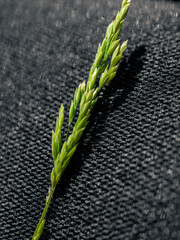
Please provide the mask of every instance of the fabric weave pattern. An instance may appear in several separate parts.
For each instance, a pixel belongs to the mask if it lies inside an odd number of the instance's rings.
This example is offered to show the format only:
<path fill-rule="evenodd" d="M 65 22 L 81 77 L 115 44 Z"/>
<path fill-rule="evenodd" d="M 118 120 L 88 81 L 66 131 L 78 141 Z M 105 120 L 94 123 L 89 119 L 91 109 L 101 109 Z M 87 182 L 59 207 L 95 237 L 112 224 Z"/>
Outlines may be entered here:
<path fill-rule="evenodd" d="M 128 47 L 115 79 L 102 93 L 93 112 L 90 122 L 76 153 L 57 188 L 48 213 L 42 240 L 72 240 L 76 239 L 101 240 L 180 240 L 180 140 L 180 106 L 179 59 L 180 51 L 178 22 L 180 5 L 178 1 L 149 1 L 138 0 L 133 2 L 121 33 L 122 41 L 128 39 Z M 98 44 L 102 41 L 107 26 L 114 18 L 121 5 L 118 0 L 110 1 L 104 0 L 100 1 L 66 0 L 59 1 L 37 0 L 6 1 L 2 0 L 0 4 L 0 90 L 1 94 L 0 107 L 1 130 L 0 147 L 0 239 L 24 239 L 32 235 L 41 214 L 50 181 L 50 174 L 53 164 L 51 153 L 51 134 L 60 105 L 64 102 L 66 115 L 75 89 L 79 83 L 87 79 L 89 70 L 94 58 Z"/>

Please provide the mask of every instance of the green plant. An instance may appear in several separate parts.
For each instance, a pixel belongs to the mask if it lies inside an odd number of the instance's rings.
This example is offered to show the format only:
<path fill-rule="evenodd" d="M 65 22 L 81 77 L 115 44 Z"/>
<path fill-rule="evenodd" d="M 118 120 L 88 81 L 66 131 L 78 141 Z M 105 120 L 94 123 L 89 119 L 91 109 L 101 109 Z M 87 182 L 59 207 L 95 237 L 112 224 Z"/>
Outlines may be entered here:
<path fill-rule="evenodd" d="M 64 107 L 62 104 L 59 111 L 59 115 L 56 120 L 56 124 L 55 131 L 52 131 L 52 154 L 54 162 L 54 166 L 51 173 L 51 185 L 46 201 L 45 207 L 35 231 L 32 240 L 38 240 L 42 234 L 45 223 L 45 217 L 54 192 L 59 181 L 69 162 L 77 148 L 80 139 L 88 123 L 89 118 L 92 110 L 98 98 L 98 95 L 102 88 L 106 85 L 115 77 L 118 67 L 120 61 L 125 50 L 127 46 L 127 41 L 123 42 L 121 46 L 119 38 L 118 40 L 119 33 L 124 21 L 124 19 L 128 11 L 130 3 L 130 0 L 125 0 L 122 2 L 122 6 L 115 19 L 108 27 L 103 42 L 99 45 L 96 56 L 89 73 L 89 77 L 87 83 L 83 82 L 79 86 L 75 91 L 74 98 L 71 103 L 69 111 L 69 122 L 67 131 L 66 136 L 63 143 L 61 134 L 64 118 Z M 77 120 L 74 126 L 71 134 L 69 136 L 69 130 L 73 119 L 79 108 Z"/>

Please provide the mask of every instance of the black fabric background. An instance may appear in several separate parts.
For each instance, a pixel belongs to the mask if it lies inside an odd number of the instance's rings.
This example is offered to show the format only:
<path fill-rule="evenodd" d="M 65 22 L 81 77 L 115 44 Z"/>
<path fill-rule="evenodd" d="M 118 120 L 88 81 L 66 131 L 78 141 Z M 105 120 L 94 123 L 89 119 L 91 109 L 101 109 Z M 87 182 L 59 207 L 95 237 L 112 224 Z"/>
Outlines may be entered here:
<path fill-rule="evenodd" d="M 180 53 L 179 40 L 179 23 L 180 5 L 178 1 L 162 1 L 138 0 L 133 2 L 121 33 L 121 41 L 129 39 L 128 48 L 122 61 L 116 78 L 103 92 L 93 112 L 91 120 L 76 153 L 58 186 L 48 213 L 42 240 L 68 239 L 109 240 L 180 240 L 180 135 L 180 108 L 179 57 Z M 103 39 L 107 25 L 113 20 L 122 2 L 118 0 L 109 1 L 59 0 L 16 0 L 12 1 L 0 0 L 0 7 L 0 122 L 1 126 L 0 169 L 0 239 L 7 240 L 24 239 L 32 235 L 43 209 L 48 188 L 50 182 L 49 178 L 53 163 L 51 156 L 51 131 L 54 127 L 60 104 L 64 103 L 67 117 L 69 105 L 75 89 L 81 81 L 87 80 L 89 70 L 95 55 L 98 45 Z"/>

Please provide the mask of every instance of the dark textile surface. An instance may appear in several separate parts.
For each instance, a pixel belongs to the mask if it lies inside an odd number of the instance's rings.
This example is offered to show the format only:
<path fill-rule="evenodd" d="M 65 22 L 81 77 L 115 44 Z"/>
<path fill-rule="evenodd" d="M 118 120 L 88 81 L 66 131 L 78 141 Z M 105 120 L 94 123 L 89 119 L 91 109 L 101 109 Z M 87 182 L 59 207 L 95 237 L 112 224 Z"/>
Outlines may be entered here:
<path fill-rule="evenodd" d="M 179 40 L 179 23 L 180 5 L 178 1 L 149 1 L 138 0 L 133 1 L 121 33 L 121 41 L 129 39 L 128 48 L 122 61 L 116 78 L 102 93 L 93 112 L 90 122 L 76 153 L 57 188 L 50 207 L 42 239 L 47 240 L 71 239 L 90 240 L 180 240 L 180 106 L 179 57 L 180 53 Z M 1 126 L 0 149 L 0 239 L 7 240 L 24 239 L 32 236 L 44 206 L 49 184 L 49 178 L 53 163 L 51 155 L 51 131 L 54 127 L 60 104 L 64 102 L 66 114 L 75 89 L 79 83 L 88 78 L 88 73 L 96 52 L 98 45 L 103 39 L 107 25 L 113 20 L 122 2 L 118 0 L 109 1 L 59 0 L 16 0 L 12 1 L 0 0 L 0 122 Z"/>

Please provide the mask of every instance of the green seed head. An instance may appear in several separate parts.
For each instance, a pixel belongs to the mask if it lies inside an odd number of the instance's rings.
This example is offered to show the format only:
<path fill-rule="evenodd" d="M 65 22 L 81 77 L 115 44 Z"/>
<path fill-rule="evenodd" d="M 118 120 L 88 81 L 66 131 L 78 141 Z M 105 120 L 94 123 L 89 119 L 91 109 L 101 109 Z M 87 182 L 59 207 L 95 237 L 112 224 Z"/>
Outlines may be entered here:
<path fill-rule="evenodd" d="M 54 166 L 51 172 L 51 187 L 48 196 L 46 200 L 46 205 L 44 211 L 32 238 L 32 240 L 39 240 L 43 231 L 45 223 L 44 219 L 52 197 L 57 184 L 75 152 L 77 148 L 80 139 L 88 123 L 89 118 L 92 110 L 95 104 L 98 99 L 98 94 L 102 88 L 112 80 L 115 76 L 117 72 L 118 66 L 122 56 L 127 47 L 127 40 L 120 46 L 119 44 L 120 40 L 118 39 L 120 30 L 124 22 L 124 19 L 128 12 L 130 3 L 130 0 L 123 0 L 121 9 L 118 13 L 114 21 L 110 23 L 107 29 L 103 42 L 99 45 L 95 59 L 90 70 L 87 85 L 85 82 L 81 83 L 75 91 L 73 100 L 72 100 L 69 111 L 69 121 L 65 138 L 61 132 L 64 120 L 64 108 L 63 103 L 59 110 L 59 114 L 56 121 L 55 131 L 52 131 L 52 154 L 54 162 Z M 70 127 L 77 112 L 78 112 L 78 116 L 72 131 L 69 135 Z M 63 140 L 65 142 L 62 144 Z"/>

